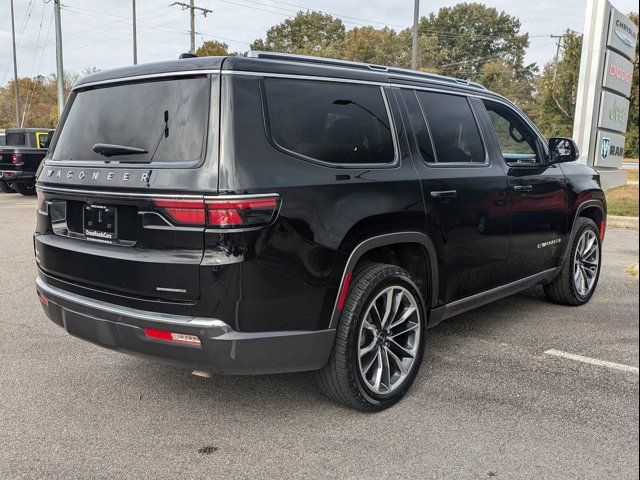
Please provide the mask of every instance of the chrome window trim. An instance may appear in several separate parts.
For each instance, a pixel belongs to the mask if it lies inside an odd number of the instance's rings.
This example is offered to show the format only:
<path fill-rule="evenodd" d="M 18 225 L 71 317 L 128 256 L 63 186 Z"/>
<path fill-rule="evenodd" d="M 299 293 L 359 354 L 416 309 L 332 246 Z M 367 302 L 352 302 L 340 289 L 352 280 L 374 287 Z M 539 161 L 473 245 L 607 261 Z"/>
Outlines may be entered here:
<path fill-rule="evenodd" d="M 201 70 L 193 70 L 173 71 L 138 75 L 116 78 L 108 79 L 85 83 L 77 83 L 72 87 L 72 91 L 101 85 L 123 83 L 134 81 L 180 76 L 186 76 L 201 75 L 205 76 L 211 74 L 219 74 L 221 70 L 203 69 Z"/>

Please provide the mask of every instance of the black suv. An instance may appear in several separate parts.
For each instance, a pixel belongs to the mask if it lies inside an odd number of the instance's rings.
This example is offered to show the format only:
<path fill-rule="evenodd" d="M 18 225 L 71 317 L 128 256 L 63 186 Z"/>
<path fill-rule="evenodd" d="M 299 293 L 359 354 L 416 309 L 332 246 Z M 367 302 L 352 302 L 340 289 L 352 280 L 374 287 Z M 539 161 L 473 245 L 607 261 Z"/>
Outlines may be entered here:
<path fill-rule="evenodd" d="M 320 385 L 334 399 L 361 410 L 381 410 L 399 400 L 411 386 L 422 360 L 426 330 L 444 319 L 536 285 L 543 285 L 551 301 L 580 306 L 592 297 L 598 278 L 607 207 L 596 171 L 577 162 L 574 142 L 557 137 L 547 142 L 525 115 L 507 100 L 474 83 L 418 72 L 325 59 L 253 52 L 244 57 L 196 58 L 124 68 L 92 74 L 76 83 L 38 178 L 38 219 L 34 242 L 38 268 L 37 293 L 48 317 L 74 335 L 109 348 L 170 361 L 200 373 L 253 374 L 316 370 Z"/>
<path fill-rule="evenodd" d="M 6 129 L 2 145 L 0 149 L 0 190 L 7 193 L 18 192 L 24 195 L 35 195 L 35 174 L 47 152 L 49 141 L 53 131 L 48 129 L 26 128 Z"/>

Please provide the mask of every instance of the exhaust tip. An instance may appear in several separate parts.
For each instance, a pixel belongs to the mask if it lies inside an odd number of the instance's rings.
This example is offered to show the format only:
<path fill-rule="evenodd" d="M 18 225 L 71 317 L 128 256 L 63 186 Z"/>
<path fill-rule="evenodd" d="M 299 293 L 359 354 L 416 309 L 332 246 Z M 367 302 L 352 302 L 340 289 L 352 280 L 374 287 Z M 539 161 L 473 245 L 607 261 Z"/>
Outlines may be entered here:
<path fill-rule="evenodd" d="M 208 372 L 197 370 L 193 370 L 192 373 L 192 375 L 199 377 L 206 378 L 211 378 L 212 376 L 212 374 Z"/>

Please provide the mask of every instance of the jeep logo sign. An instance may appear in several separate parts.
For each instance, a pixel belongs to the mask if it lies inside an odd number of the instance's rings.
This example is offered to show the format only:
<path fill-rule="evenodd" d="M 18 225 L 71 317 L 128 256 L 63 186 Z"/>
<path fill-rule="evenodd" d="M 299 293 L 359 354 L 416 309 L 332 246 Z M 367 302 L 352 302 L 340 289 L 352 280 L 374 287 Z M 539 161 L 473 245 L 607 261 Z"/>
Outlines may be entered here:
<path fill-rule="evenodd" d="M 598 124 L 598 128 L 601 128 L 618 132 L 625 133 L 626 131 L 630 102 L 625 98 L 609 92 L 603 91 L 600 106 L 600 114 Z"/>

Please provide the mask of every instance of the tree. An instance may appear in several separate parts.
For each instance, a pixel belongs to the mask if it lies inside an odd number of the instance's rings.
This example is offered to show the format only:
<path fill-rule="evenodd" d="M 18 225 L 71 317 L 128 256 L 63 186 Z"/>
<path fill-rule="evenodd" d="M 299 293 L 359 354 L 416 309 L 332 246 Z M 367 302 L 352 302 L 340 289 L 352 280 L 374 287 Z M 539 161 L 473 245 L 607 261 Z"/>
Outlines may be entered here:
<path fill-rule="evenodd" d="M 537 81 L 537 90 L 536 103 L 531 113 L 537 125 L 546 136 L 572 136 L 579 72 L 582 41 L 582 35 L 567 29 L 561 40 L 561 47 L 557 62 L 553 61 L 547 64 Z"/>
<path fill-rule="evenodd" d="M 639 154 L 639 78 L 639 44 L 636 42 L 636 49 L 633 70 L 631 97 L 625 146 L 625 156 L 632 158 L 638 158 Z M 639 20 L 637 11 L 628 15 L 631 20 L 638 26 Z"/>
<path fill-rule="evenodd" d="M 436 70 L 443 74 L 464 78 L 478 78 L 484 65 L 488 62 L 499 60 L 505 65 L 510 65 L 521 76 L 521 70 L 529 71 L 524 74 L 533 73 L 534 65 L 524 66 L 525 49 L 529 46 L 528 34 L 519 34 L 521 23 L 517 18 L 478 3 L 461 3 L 451 7 L 440 8 L 439 13 L 420 18 L 419 29 L 420 35 L 426 37 L 425 48 L 419 52 L 419 65 L 424 68 Z"/>
<path fill-rule="evenodd" d="M 256 50 L 273 51 L 320 56 L 324 56 L 341 41 L 345 39 L 345 27 L 342 21 L 324 13 L 312 11 L 306 12 L 301 11 L 292 19 L 288 19 L 268 29 L 265 40 L 257 39 L 251 45 L 251 49 Z"/>
<path fill-rule="evenodd" d="M 225 56 L 229 55 L 228 49 L 228 45 L 225 43 L 213 40 L 214 41 L 205 41 L 195 52 L 197 56 L 201 57 L 212 56 Z"/>
<path fill-rule="evenodd" d="M 410 51 L 407 42 L 402 33 L 398 33 L 392 29 L 386 27 L 379 29 L 369 26 L 352 28 L 354 29 L 347 31 L 343 40 L 330 48 L 328 52 L 331 56 L 342 59 L 367 63 L 401 67 L 408 67 L 410 63 Z"/>

